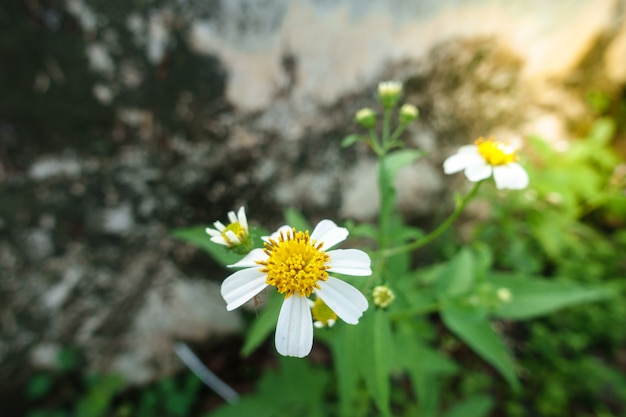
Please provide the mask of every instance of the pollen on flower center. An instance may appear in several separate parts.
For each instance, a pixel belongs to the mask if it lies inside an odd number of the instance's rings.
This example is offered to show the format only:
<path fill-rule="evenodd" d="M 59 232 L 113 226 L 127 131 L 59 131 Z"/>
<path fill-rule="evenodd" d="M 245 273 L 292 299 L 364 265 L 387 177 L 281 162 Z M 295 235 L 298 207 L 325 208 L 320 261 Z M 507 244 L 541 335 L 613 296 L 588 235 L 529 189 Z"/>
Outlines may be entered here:
<path fill-rule="evenodd" d="M 326 265 L 330 256 L 321 250 L 322 244 L 317 245 L 315 240 L 311 240 L 308 232 L 297 231 L 293 229 L 285 233 L 281 232 L 277 240 L 271 239 L 265 243 L 265 253 L 270 257 L 264 261 L 256 261 L 264 267 L 260 270 L 267 274 L 266 280 L 267 284 L 275 286 L 279 293 L 284 293 L 286 298 L 294 294 L 307 297 L 312 293 L 314 289 L 319 289 L 318 281 L 325 281 L 329 278 L 326 270 L 331 267 Z"/>
<path fill-rule="evenodd" d="M 510 146 L 504 143 L 494 140 L 493 138 L 485 139 L 481 137 L 475 141 L 478 151 L 488 164 L 494 166 L 505 165 L 517 160 L 517 156 L 515 150 Z"/>

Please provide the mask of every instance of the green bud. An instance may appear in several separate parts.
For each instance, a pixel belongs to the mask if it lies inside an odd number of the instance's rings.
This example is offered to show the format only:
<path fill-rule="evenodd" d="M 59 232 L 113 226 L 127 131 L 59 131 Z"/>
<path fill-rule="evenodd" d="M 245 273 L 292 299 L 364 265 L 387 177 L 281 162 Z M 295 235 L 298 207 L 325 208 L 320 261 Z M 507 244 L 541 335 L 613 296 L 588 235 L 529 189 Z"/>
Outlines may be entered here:
<path fill-rule="evenodd" d="M 407 124 L 413 121 L 418 117 L 419 113 L 418 109 L 413 105 L 408 103 L 403 105 L 400 109 L 400 123 Z"/>
<path fill-rule="evenodd" d="M 395 295 L 392 290 L 388 287 L 384 285 L 379 285 L 381 286 L 376 286 L 373 290 L 372 295 L 373 301 L 376 306 L 381 308 L 385 308 L 389 306 L 395 299 Z"/>
<path fill-rule="evenodd" d="M 388 109 L 394 107 L 397 103 L 399 99 L 402 92 L 402 83 L 395 81 L 387 81 L 379 83 L 378 88 L 378 93 L 379 99 L 384 108 Z"/>
<path fill-rule="evenodd" d="M 512 294 L 510 290 L 508 288 L 502 287 L 497 290 L 497 294 L 498 298 L 501 302 L 506 303 L 510 302 L 512 298 Z"/>
<path fill-rule="evenodd" d="M 357 123 L 366 128 L 369 129 L 374 127 L 376 123 L 376 114 L 372 109 L 368 108 L 363 108 L 356 112 L 355 119 Z"/>

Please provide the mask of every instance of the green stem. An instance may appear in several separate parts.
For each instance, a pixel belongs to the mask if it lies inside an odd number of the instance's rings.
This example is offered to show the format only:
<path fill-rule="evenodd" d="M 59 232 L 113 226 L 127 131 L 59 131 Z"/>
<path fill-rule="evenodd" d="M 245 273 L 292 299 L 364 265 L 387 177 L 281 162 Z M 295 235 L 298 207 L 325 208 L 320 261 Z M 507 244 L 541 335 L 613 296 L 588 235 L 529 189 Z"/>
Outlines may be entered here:
<path fill-rule="evenodd" d="M 384 149 L 387 149 L 387 143 L 389 140 L 389 136 L 390 126 L 391 122 L 392 108 L 386 108 L 384 109 L 383 118 L 382 141 L 382 145 Z"/>
<path fill-rule="evenodd" d="M 400 246 L 382 251 L 384 257 L 387 257 L 402 253 L 413 251 L 429 243 L 440 235 L 449 227 L 450 227 L 459 216 L 469 202 L 476 194 L 482 181 L 478 181 L 474 186 L 472 190 L 459 202 L 457 204 L 455 211 L 442 223 L 433 231 L 429 234 L 415 241 L 402 246 Z"/>
<path fill-rule="evenodd" d="M 398 141 L 400 136 L 405 130 L 409 123 L 401 123 L 392 134 L 391 136 L 385 144 L 385 149 L 388 150 L 395 146 Z"/>
<path fill-rule="evenodd" d="M 369 143 L 375 153 L 380 157 L 384 156 L 385 151 L 379 139 L 376 131 L 374 128 L 370 128 L 369 130 L 368 128 L 370 138 Z"/>

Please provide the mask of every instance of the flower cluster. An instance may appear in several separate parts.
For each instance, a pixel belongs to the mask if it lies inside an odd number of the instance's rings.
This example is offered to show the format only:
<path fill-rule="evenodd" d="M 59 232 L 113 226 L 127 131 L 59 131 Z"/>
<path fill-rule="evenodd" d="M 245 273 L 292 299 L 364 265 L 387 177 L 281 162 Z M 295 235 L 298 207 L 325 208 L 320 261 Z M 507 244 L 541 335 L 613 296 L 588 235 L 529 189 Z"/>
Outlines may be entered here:
<path fill-rule="evenodd" d="M 358 289 L 332 275 L 334 273 L 357 276 L 368 276 L 372 274 L 370 257 L 364 251 L 356 249 L 332 249 L 348 237 L 348 230 L 329 220 L 321 220 L 311 233 L 285 225 L 272 234 L 262 238 L 262 247 L 254 247 L 243 206 L 236 214 L 232 211 L 228 213 L 229 225 L 216 221 L 213 228 L 205 228 L 213 241 L 245 257 L 228 267 L 239 269 L 224 280 L 220 289 L 229 311 L 240 307 L 271 285 L 284 297 L 276 326 L 275 339 L 276 349 L 282 355 L 300 357 L 308 355 L 313 345 L 313 328 L 332 327 L 340 317 L 347 324 L 357 324 L 368 307 L 368 300 Z M 443 169 L 447 175 L 462 171 L 470 181 L 479 183 L 493 175 L 497 189 L 524 189 L 529 183 L 528 174 L 519 163 L 516 149 L 506 143 L 480 137 L 471 145 L 462 146 L 457 153 L 444 160 Z M 395 80 L 378 84 L 378 97 L 383 108 L 382 125 L 379 136 L 376 113 L 371 108 L 363 108 L 356 113 L 354 121 L 368 130 L 369 136 L 351 135 L 342 141 L 347 146 L 358 141 L 366 142 L 382 158 L 394 149 L 405 147 L 400 137 L 406 127 L 420 115 L 415 105 L 407 103 L 401 105 L 397 113 L 398 126 L 392 132 L 391 119 L 402 94 L 403 85 Z M 388 248 L 380 253 L 387 255 L 415 250 L 438 235 L 453 222 L 478 187 L 477 183 L 473 192 L 463 199 L 449 219 L 427 236 L 396 248 Z M 388 309 L 395 300 L 395 293 L 387 285 L 376 285 L 370 294 L 374 306 L 380 309 Z M 505 288 L 497 292 L 500 300 L 505 303 L 512 298 Z M 413 158 L 416 153 L 405 154 Z"/>

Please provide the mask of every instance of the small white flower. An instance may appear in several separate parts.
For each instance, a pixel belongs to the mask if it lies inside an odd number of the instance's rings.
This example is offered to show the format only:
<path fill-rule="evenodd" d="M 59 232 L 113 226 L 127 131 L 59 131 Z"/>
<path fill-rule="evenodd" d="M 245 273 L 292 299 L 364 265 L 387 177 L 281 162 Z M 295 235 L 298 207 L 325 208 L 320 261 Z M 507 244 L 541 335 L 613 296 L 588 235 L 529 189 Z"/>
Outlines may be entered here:
<path fill-rule="evenodd" d="M 241 207 L 236 215 L 234 211 L 229 211 L 228 216 L 230 222 L 227 227 L 222 223 L 218 221 L 214 222 L 215 229 L 209 228 L 205 229 L 206 233 L 210 235 L 213 242 L 229 247 L 234 247 L 242 245 L 247 242 L 249 235 L 249 230 L 244 207 Z"/>
<path fill-rule="evenodd" d="M 461 147 L 456 154 L 452 155 L 444 161 L 444 173 L 453 174 L 463 170 L 469 181 L 476 182 L 483 180 L 493 175 L 497 189 L 523 189 L 528 186 L 529 178 L 527 173 L 517 161 L 517 157 L 515 149 L 504 143 L 496 141 L 492 138 L 488 139 L 479 138 L 474 145 L 466 145 Z"/>
<path fill-rule="evenodd" d="M 285 225 L 269 237 L 264 238 L 265 248 L 253 250 L 240 261 L 228 267 L 241 267 L 245 268 L 232 274 L 223 281 L 221 292 L 229 311 L 235 309 L 251 299 L 269 285 L 275 286 L 278 292 L 285 295 L 278 319 L 275 338 L 276 349 L 281 355 L 300 357 L 307 356 L 313 345 L 313 319 L 307 297 L 314 293 L 340 318 L 347 323 L 356 324 L 368 306 L 367 300 L 360 291 L 348 283 L 329 275 L 329 272 L 358 276 L 371 276 L 370 259 L 365 252 L 355 249 L 345 249 L 327 250 L 348 238 L 348 230 L 340 227 L 330 220 L 322 220 L 315 228 L 310 236 L 308 231 L 302 232 Z"/>

